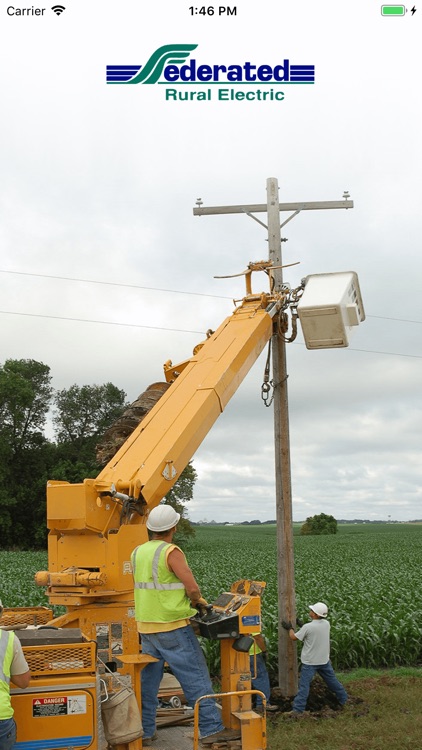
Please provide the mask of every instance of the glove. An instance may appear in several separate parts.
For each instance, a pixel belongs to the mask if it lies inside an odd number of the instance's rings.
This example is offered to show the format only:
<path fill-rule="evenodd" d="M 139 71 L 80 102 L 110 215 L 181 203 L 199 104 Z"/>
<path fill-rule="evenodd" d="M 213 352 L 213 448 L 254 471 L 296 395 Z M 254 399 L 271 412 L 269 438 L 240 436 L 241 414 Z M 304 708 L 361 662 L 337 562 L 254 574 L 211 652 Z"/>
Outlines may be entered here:
<path fill-rule="evenodd" d="M 204 607 L 208 606 L 208 602 L 201 596 L 195 603 L 193 606 L 197 608 L 202 607 Z"/>
<path fill-rule="evenodd" d="M 197 609 L 199 614 L 201 618 L 206 617 L 204 616 L 209 615 L 213 608 L 212 605 L 207 603 L 205 599 L 202 596 L 193 606 Z"/>
<path fill-rule="evenodd" d="M 284 621 L 284 619 L 281 623 L 282 627 L 286 630 L 289 631 L 292 629 L 293 629 L 292 623 L 289 621 Z"/>
<path fill-rule="evenodd" d="M 265 663 L 267 660 L 267 651 L 263 651 L 262 653 L 261 651 L 262 658 L 264 661 Z"/>
<path fill-rule="evenodd" d="M 296 621 L 297 627 L 301 628 L 303 625 L 304 624 L 302 620 L 298 618 L 296 618 Z"/>

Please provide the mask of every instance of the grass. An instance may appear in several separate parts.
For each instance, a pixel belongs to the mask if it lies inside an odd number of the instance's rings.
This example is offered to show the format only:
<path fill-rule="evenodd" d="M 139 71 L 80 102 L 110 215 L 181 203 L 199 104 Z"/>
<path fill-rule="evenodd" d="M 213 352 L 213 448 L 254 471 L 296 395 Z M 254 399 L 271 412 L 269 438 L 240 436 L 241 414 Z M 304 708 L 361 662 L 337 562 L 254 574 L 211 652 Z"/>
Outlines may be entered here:
<path fill-rule="evenodd" d="M 421 680 L 422 669 L 410 665 L 387 670 L 367 668 L 406 663 L 412 665 L 421 664 L 421 600 L 420 571 L 422 559 L 422 525 L 412 524 L 352 524 L 341 526 L 336 537 L 299 537 L 300 526 L 295 528 L 295 563 L 298 612 L 303 615 L 309 602 L 322 598 L 330 604 L 333 654 L 337 673 L 352 698 L 345 710 L 338 712 L 323 703 L 305 718 L 298 721 L 288 721 L 279 713 L 268 719 L 268 750 L 417 750 L 422 744 Z M 239 577 L 248 577 L 268 581 L 263 603 L 265 631 L 270 643 L 274 680 L 277 673 L 277 607 L 275 526 L 229 527 L 215 526 L 198 528 L 195 538 L 185 547 L 189 562 L 205 594 L 210 601 Z M 46 552 L 16 552 L 0 551 L 0 573 L 3 602 L 10 606 L 48 604 L 43 590 L 35 586 L 32 578 L 37 570 L 47 569 Z M 218 649 L 218 643 L 206 640 L 207 647 Z M 213 674 L 218 673 L 216 662 L 208 664 Z M 337 672 L 358 664 L 363 665 L 353 671 Z"/>
<path fill-rule="evenodd" d="M 267 722 L 268 740 L 268 750 L 352 750 L 404 750 L 416 750 L 421 746 L 422 726 L 421 697 L 422 681 L 422 670 L 415 668 L 402 668 L 388 671 L 357 670 L 351 674 L 338 675 L 346 686 L 350 697 L 350 703 L 340 712 L 325 707 L 320 711 L 308 714 L 298 720 L 288 719 L 286 715 L 278 714 Z"/>
<path fill-rule="evenodd" d="M 394 669 L 384 670 L 386 669 L 378 669 L 380 670 L 362 668 L 356 669 L 348 673 L 343 673 L 341 676 L 341 682 L 345 685 L 356 680 L 366 678 L 382 677 L 387 674 L 394 677 L 422 677 L 422 672 L 421 668 L 408 666 L 410 667 L 398 667 Z"/>

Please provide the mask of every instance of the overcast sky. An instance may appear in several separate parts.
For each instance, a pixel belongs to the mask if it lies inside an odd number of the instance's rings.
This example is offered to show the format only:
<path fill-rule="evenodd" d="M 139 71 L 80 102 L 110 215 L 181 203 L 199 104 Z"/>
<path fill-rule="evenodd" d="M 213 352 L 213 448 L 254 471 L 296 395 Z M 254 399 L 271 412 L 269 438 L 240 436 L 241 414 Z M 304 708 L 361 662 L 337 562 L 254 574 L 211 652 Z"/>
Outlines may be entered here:
<path fill-rule="evenodd" d="M 32 358 L 50 365 L 54 388 L 113 381 L 132 401 L 149 383 L 162 379 L 162 363 L 185 359 L 209 327 L 214 329 L 233 309 L 232 299 L 243 296 L 243 278 L 216 280 L 213 276 L 239 273 L 250 261 L 267 257 L 266 230 L 245 215 L 194 217 L 192 211 L 198 196 L 208 205 L 266 203 L 266 178 L 278 178 L 281 202 L 341 200 L 346 189 L 355 203 L 352 211 L 303 211 L 282 230 L 284 263 L 301 262 L 284 273 L 293 287 L 307 274 L 351 270 L 358 273 L 367 319 L 356 330 L 348 350 L 307 351 L 301 336 L 287 347 L 294 520 L 323 512 L 342 518 L 409 520 L 422 517 L 421 402 L 422 363 L 421 244 L 421 7 L 403 17 L 384 17 L 376 0 L 286 2 L 238 0 L 236 16 L 213 16 L 192 15 L 187 1 L 165 0 L 155 4 L 129 0 L 70 0 L 59 17 L 48 6 L 42 16 L 11 16 L 9 3 L 2 3 L 0 29 L 1 83 L 0 166 L 0 363 L 9 358 Z M 194 457 L 198 478 L 190 511 L 191 520 L 231 521 L 275 518 L 273 412 L 263 406 L 260 393 L 266 356 L 262 355 Z M 158 47 L 169 44 L 198 44 L 191 56 L 201 64 L 302 64 L 315 65 L 315 85 L 273 86 L 286 95 L 283 101 L 219 101 L 212 85 L 212 101 L 165 101 L 166 85 L 106 85 L 106 64 L 143 65 Z M 200 84 L 178 87 L 178 92 L 207 90 Z M 266 289 L 266 276 L 256 282 Z"/>

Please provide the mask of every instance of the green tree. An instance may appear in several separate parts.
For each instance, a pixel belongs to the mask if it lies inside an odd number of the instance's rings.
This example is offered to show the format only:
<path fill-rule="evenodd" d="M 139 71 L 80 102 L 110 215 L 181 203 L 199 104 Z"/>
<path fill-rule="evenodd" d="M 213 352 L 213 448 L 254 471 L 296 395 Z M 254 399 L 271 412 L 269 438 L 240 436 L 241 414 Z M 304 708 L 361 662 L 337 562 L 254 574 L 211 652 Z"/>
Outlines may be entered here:
<path fill-rule="evenodd" d="M 187 517 L 187 507 L 184 505 L 192 499 L 194 486 L 197 478 L 197 473 L 190 461 L 179 478 L 162 502 L 171 505 L 181 516 L 178 526 L 176 542 L 181 543 L 190 537 L 194 535 L 195 532 Z"/>
<path fill-rule="evenodd" d="M 111 383 L 107 383 L 103 385 L 89 385 L 79 386 L 75 384 L 69 388 L 58 391 L 55 397 L 55 411 L 53 417 L 57 442 L 57 458 L 51 478 L 75 482 L 81 482 L 84 478 L 97 475 L 99 468 L 95 454 L 95 445 L 106 430 L 121 414 L 125 407 L 126 394 Z"/>
<path fill-rule="evenodd" d="M 0 368 L 0 535 L 4 546 L 32 547 L 45 540 L 45 485 L 48 462 L 51 456 L 49 443 L 44 435 L 44 428 L 53 393 L 51 385 L 50 368 L 42 363 L 29 359 L 7 360 Z"/>
<path fill-rule="evenodd" d="M 0 428 L 3 439 L 7 439 L 11 450 L 14 455 L 26 448 L 30 448 L 39 443 L 39 439 L 43 434 L 47 413 L 49 409 L 53 391 L 51 384 L 50 367 L 29 358 L 20 360 L 7 360 L 0 370 Z"/>
<path fill-rule="evenodd" d="M 49 367 L 34 360 L 8 360 L 0 368 L 0 535 L 2 546 L 23 548 L 42 547 L 46 542 L 46 484 L 49 478 L 77 483 L 88 477 L 96 476 L 101 468 L 96 459 L 95 448 L 98 441 L 125 409 L 125 393 L 112 384 L 75 386 L 57 392 L 54 401 L 55 408 L 53 419 L 57 443 L 48 441 L 44 433 L 47 416 L 53 397 Z M 195 533 L 187 518 L 185 505 L 192 497 L 196 473 L 190 463 L 163 502 L 171 503 L 181 515 L 178 538 L 182 540 Z"/>
<path fill-rule="evenodd" d="M 322 514 L 312 516 L 307 518 L 305 523 L 301 526 L 300 535 L 320 535 L 337 534 L 337 520 L 331 515 Z"/>

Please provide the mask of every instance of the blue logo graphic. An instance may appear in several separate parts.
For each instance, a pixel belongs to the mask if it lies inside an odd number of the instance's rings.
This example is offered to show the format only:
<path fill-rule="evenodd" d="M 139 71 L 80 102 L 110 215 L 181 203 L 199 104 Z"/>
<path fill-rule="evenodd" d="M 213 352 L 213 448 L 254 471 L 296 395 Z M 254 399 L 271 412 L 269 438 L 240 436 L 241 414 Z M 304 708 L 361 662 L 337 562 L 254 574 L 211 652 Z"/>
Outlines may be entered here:
<path fill-rule="evenodd" d="M 163 71 L 165 64 L 172 65 L 185 62 L 191 51 L 195 50 L 198 45 L 188 44 L 163 45 L 155 51 L 144 66 L 136 65 L 111 65 L 107 66 L 107 83 L 114 84 L 118 83 L 123 84 L 132 84 L 143 83 L 152 84 L 157 82 Z"/>
<path fill-rule="evenodd" d="M 315 65 L 292 65 L 288 59 L 284 59 L 282 63 L 274 66 L 266 64 L 255 64 L 249 61 L 239 64 L 200 64 L 194 59 L 189 59 L 191 52 L 197 48 L 197 44 L 176 44 L 161 46 L 153 53 L 144 65 L 107 65 L 107 84 L 185 84 L 196 83 L 216 84 L 220 83 L 255 84 L 313 84 L 315 80 Z"/>

